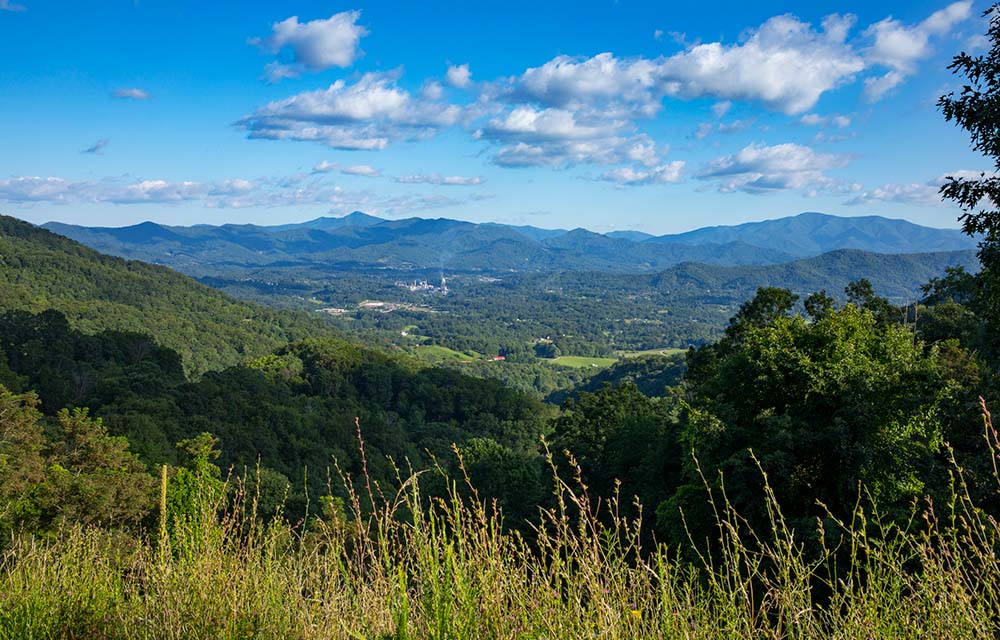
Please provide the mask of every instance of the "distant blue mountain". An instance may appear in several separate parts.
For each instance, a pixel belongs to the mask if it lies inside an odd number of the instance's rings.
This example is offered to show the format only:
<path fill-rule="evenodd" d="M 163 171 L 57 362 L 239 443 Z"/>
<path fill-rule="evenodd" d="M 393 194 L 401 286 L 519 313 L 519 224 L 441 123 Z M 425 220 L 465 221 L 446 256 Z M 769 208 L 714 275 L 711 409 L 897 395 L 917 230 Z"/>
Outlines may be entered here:
<path fill-rule="evenodd" d="M 535 241 L 541 241 L 567 233 L 566 229 L 547 229 L 526 225 L 514 226 L 516 225 L 506 225 L 498 223 L 486 222 L 488 223 L 480 223 L 484 226 L 506 227 L 514 230 Z"/>
<path fill-rule="evenodd" d="M 622 239 L 636 242 L 640 242 L 656 237 L 652 234 L 633 230 L 616 230 L 604 234 L 605 236 L 618 239 Z"/>
<path fill-rule="evenodd" d="M 669 236 L 649 237 L 641 232 L 617 231 L 602 235 L 583 229 L 566 230 L 487 223 L 479 224 L 443 218 L 387 220 L 356 211 L 342 218 L 324 217 L 301 223 L 269 226 L 241 225 L 174 227 L 147 222 L 123 228 L 84 227 L 51 222 L 44 227 L 103 252 L 168 265 L 193 274 L 229 270 L 300 267 L 314 271 L 382 269 L 440 269 L 471 272 L 552 271 L 648 272 L 665 269 L 685 261 L 729 266 L 778 264 L 843 248 L 879 253 L 920 253 L 974 249 L 976 242 L 955 230 L 927 228 L 904 221 L 875 217 L 846 218 L 815 213 L 728 227 L 712 227 Z"/>
<path fill-rule="evenodd" d="M 842 217 L 819 213 L 807 212 L 795 216 L 731 226 L 706 227 L 684 233 L 659 236 L 644 241 L 650 243 L 701 245 L 739 241 L 763 248 L 770 248 L 802 256 L 812 256 L 840 249 L 856 249 L 878 253 L 914 253 L 965 250 L 976 248 L 977 242 L 956 229 L 940 229 L 921 226 L 907 221 L 876 216 Z"/>
<path fill-rule="evenodd" d="M 332 230 L 347 227 L 369 227 L 388 221 L 385 219 L 379 218 L 359 211 L 355 211 L 343 217 L 321 217 L 301 223 L 266 226 L 267 230 L 282 231 L 300 229 Z"/>

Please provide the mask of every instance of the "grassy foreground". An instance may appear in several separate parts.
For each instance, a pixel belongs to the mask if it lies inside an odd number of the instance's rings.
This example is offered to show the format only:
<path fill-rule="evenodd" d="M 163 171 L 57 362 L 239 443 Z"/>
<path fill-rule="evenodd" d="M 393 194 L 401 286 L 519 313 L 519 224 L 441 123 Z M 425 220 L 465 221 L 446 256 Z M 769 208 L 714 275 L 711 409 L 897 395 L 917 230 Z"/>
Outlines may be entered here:
<path fill-rule="evenodd" d="M 332 510 L 306 527 L 277 522 L 266 526 L 242 514 L 253 513 L 253 501 L 235 491 L 224 516 L 208 502 L 198 515 L 179 519 L 141 541 L 98 530 L 71 529 L 52 540 L 14 539 L 0 560 L 0 638 L 211 638 L 392 639 L 536 638 L 559 639 L 602 638 L 993 638 L 1000 632 L 1000 525 L 971 506 L 956 480 L 956 499 L 941 522 L 930 508 L 905 531 L 863 516 L 823 533 L 823 551 L 807 560 L 799 536 L 785 528 L 774 495 L 765 496 L 773 516 L 773 540 L 748 542 L 742 521 L 726 504 L 715 504 L 719 536 L 713 551 L 694 564 L 682 562 L 667 548 L 641 549 L 641 522 L 620 518 L 613 500 L 598 518 L 585 489 L 556 481 L 557 508 L 542 514 L 534 544 L 505 531 L 485 507 L 456 497 L 427 506 L 413 475 L 390 496 L 365 482 L 345 509 L 356 516 L 365 500 L 382 506 L 371 516 L 349 519 Z"/>

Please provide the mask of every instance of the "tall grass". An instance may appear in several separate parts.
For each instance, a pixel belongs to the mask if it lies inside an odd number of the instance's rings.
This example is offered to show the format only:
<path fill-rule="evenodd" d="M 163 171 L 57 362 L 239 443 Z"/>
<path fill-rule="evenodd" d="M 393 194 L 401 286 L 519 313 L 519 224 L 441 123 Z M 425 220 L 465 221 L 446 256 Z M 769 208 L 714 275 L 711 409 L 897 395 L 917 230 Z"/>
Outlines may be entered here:
<path fill-rule="evenodd" d="M 277 519 L 265 525 L 253 516 L 255 499 L 240 492 L 224 504 L 207 504 L 195 515 L 174 518 L 169 528 L 140 541 L 100 530 L 73 528 L 48 541 L 29 537 L 14 539 L 0 561 L 0 638 L 204 638 L 399 639 L 533 638 L 562 639 L 601 638 L 988 638 L 1000 635 L 1000 523 L 975 508 L 956 472 L 954 499 L 940 514 L 929 504 L 908 527 L 887 524 L 860 508 L 849 522 L 829 518 L 817 532 L 795 532 L 786 526 L 776 497 L 768 491 L 763 497 L 771 513 L 772 536 L 756 540 L 726 499 L 714 503 L 718 538 L 696 563 L 680 561 L 676 549 L 641 547 L 642 521 L 619 516 L 616 498 L 598 512 L 582 482 L 554 480 L 556 507 L 540 515 L 531 543 L 504 528 L 495 510 L 453 483 L 449 498 L 430 500 L 420 494 L 421 474 L 401 478 L 393 491 L 344 478 L 350 490 L 346 518 L 329 509 L 327 517 L 293 525 Z M 819 532 L 821 552 L 806 552 L 803 539 Z M 1000 447 L 987 415 L 987 435 L 995 453 Z"/>

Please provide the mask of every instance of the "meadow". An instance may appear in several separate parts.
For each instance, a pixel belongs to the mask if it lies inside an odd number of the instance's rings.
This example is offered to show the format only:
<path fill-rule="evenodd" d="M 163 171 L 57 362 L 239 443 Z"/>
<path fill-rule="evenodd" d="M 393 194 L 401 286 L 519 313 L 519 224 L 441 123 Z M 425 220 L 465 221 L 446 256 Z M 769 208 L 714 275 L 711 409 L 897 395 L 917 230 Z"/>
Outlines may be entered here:
<path fill-rule="evenodd" d="M 947 505 L 916 505 L 908 527 L 893 526 L 860 505 L 851 521 L 828 519 L 814 533 L 788 529 L 775 495 L 768 488 L 762 497 L 771 516 L 772 536 L 766 541 L 749 536 L 740 515 L 725 501 L 712 501 L 718 536 L 706 547 L 693 539 L 688 551 L 711 548 L 687 560 L 683 551 L 645 542 L 642 518 L 621 517 L 617 497 L 606 503 L 592 501 L 583 482 L 553 480 L 557 507 L 539 513 L 531 542 L 505 528 L 502 517 L 462 480 L 451 484 L 450 498 L 427 501 L 421 492 L 422 474 L 401 477 L 394 490 L 342 475 L 351 492 L 348 504 L 324 503 L 320 515 L 298 523 L 256 518 L 257 498 L 245 491 L 246 477 L 230 480 L 224 493 L 202 484 L 192 514 L 172 514 L 162 501 L 159 529 L 137 538 L 73 526 L 48 538 L 18 537 L 4 550 L 0 564 L 0 638 L 194 639 L 293 638 L 309 639 L 606 638 L 985 638 L 1000 634 L 1000 523 L 971 504 L 956 468 L 953 500 Z M 1000 449 L 987 414 L 986 435 L 996 455 Z"/>

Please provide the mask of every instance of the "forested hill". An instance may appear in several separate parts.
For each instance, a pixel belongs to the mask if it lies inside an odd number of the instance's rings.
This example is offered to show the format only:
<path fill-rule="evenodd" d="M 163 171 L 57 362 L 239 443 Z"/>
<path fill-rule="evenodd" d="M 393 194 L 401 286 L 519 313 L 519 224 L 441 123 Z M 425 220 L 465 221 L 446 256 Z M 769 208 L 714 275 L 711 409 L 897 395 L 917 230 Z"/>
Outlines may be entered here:
<path fill-rule="evenodd" d="M 269 353 L 288 342 L 305 338 L 334 335 L 335 331 L 321 322 L 299 314 L 273 310 L 255 304 L 239 301 L 167 268 L 103 255 L 76 242 L 11 217 L 0 216 L 0 312 L 23 310 L 37 313 L 51 308 L 63 313 L 74 327 L 88 333 L 109 330 L 142 332 L 154 336 L 157 341 L 179 353 L 187 370 L 192 373 L 221 368 Z"/>
<path fill-rule="evenodd" d="M 802 296 L 823 289 L 832 295 L 842 297 L 845 285 L 859 278 L 868 278 L 878 293 L 899 304 L 911 302 L 920 297 L 921 285 L 942 274 L 950 267 L 961 267 L 971 272 L 979 271 L 979 262 L 974 250 L 911 254 L 878 254 L 855 250 L 838 250 L 815 257 L 777 265 L 731 267 L 698 263 L 685 263 L 659 273 L 649 274 L 562 273 L 535 277 L 532 281 L 535 287 L 575 290 L 584 288 L 647 296 L 665 305 L 712 304 L 737 305 L 751 297 L 758 287 L 782 287 Z"/>

